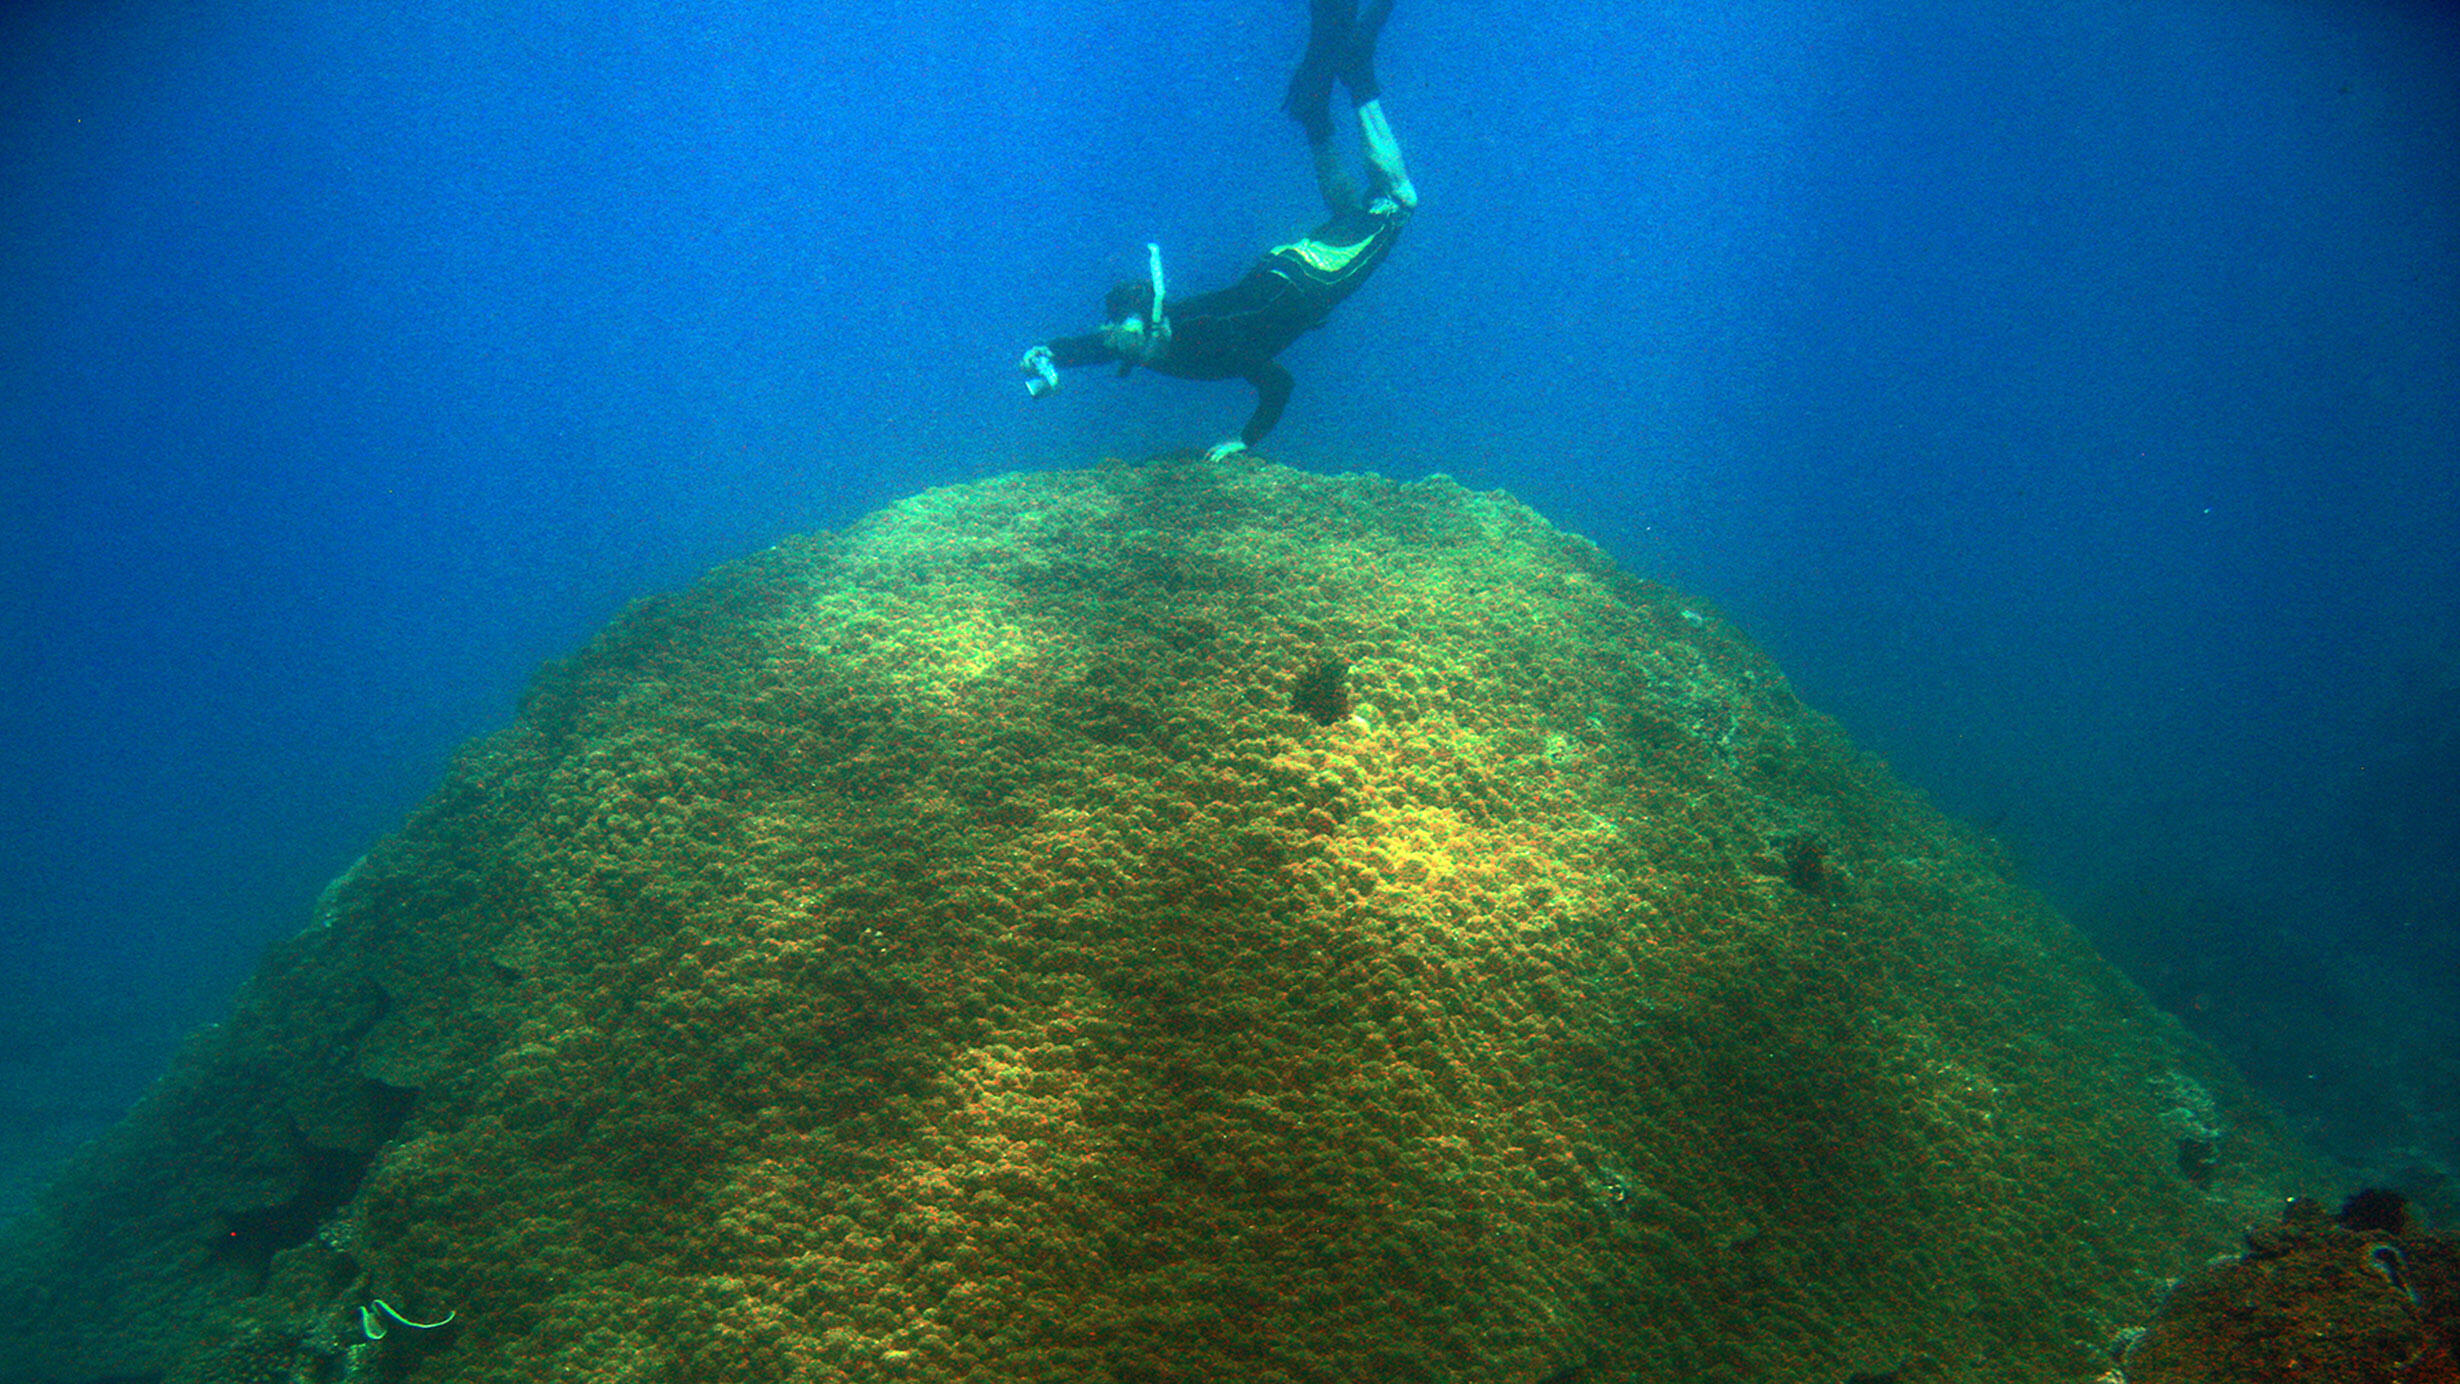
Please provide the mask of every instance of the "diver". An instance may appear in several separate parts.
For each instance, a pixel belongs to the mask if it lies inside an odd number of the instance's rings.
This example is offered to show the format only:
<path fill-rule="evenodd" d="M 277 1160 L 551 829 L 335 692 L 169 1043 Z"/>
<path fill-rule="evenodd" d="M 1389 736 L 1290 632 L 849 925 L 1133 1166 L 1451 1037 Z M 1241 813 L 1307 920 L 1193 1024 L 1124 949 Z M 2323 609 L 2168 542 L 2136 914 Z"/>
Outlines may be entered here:
<path fill-rule="evenodd" d="M 1330 219 L 1300 240 L 1273 248 L 1241 280 L 1228 288 L 1184 298 L 1167 297 L 1159 246 L 1148 245 L 1148 278 L 1114 285 L 1105 299 L 1105 324 L 1095 331 L 1034 346 L 1018 362 L 1030 394 L 1039 399 L 1059 388 L 1059 369 L 1117 361 L 1121 377 L 1139 366 L 1191 380 L 1244 379 L 1257 389 L 1258 403 L 1239 436 L 1210 448 L 1207 459 L 1217 460 L 1258 444 L 1279 420 L 1293 389 L 1292 375 L 1273 359 L 1299 336 L 1318 325 L 1382 263 L 1418 202 L 1383 109 L 1373 65 L 1375 42 L 1391 10 L 1391 0 L 1369 0 L 1362 13 L 1354 0 L 1312 0 L 1309 46 L 1288 86 L 1283 108 L 1304 130 Z M 1368 183 L 1363 190 L 1351 179 L 1335 149 L 1330 99 L 1336 79 L 1347 90 L 1358 121 Z"/>

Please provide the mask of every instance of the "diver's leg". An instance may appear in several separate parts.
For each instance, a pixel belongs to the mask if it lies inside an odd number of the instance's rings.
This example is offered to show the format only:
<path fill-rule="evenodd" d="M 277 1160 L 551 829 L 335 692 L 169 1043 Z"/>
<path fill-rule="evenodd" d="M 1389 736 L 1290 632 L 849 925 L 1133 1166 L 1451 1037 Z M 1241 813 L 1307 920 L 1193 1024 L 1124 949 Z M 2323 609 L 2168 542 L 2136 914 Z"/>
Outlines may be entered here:
<path fill-rule="evenodd" d="M 1374 71 L 1375 46 L 1380 32 L 1391 12 L 1393 0 L 1369 0 L 1366 8 L 1352 21 L 1339 75 L 1357 109 L 1363 150 L 1377 194 L 1388 196 L 1405 208 L 1414 208 L 1418 202 L 1398 145 L 1380 104 L 1380 86 Z"/>
<path fill-rule="evenodd" d="M 1319 189 L 1331 215 L 1337 217 L 1361 209 L 1366 203 L 1359 185 L 1329 138 L 1323 142 L 1310 142 L 1310 152 Z"/>
<path fill-rule="evenodd" d="M 1364 155 L 1373 172 L 1380 191 L 1405 208 L 1415 209 L 1418 196 L 1407 173 L 1397 141 L 1377 99 L 1367 99 L 1357 106 Z"/>

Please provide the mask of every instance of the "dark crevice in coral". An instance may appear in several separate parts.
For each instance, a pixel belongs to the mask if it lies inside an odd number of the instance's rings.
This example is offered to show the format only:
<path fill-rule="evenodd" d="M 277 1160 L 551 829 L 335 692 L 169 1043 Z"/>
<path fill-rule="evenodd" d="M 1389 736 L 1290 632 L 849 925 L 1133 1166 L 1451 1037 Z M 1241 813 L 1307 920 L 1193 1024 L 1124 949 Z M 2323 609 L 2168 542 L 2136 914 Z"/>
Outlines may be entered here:
<path fill-rule="evenodd" d="M 361 1012 L 336 1035 L 336 1044 L 344 1049 L 353 1048 L 386 1017 L 395 1009 L 396 1001 L 390 990 L 371 977 L 364 977 L 360 983 Z"/>
<path fill-rule="evenodd" d="M 1806 834 L 1795 838 L 1786 845 L 1784 854 L 1787 880 L 1797 891 L 1814 896 L 1824 895 L 1829 889 L 1828 848 L 1818 837 Z"/>
<path fill-rule="evenodd" d="M 378 1135 L 366 1149 L 325 1148 L 299 1141 L 296 1154 L 300 1175 L 296 1190 L 287 1199 L 274 1205 L 221 1213 L 223 1228 L 213 1247 L 218 1258 L 245 1266 L 260 1284 L 269 1272 L 273 1255 L 306 1242 L 326 1218 L 355 1196 L 376 1151 L 405 1121 L 418 1096 L 417 1090 L 370 1081 L 364 1094 Z"/>
<path fill-rule="evenodd" d="M 1317 663 L 1301 674 L 1292 694 L 1291 707 L 1294 712 L 1305 715 L 1320 725 L 1331 725 L 1347 716 L 1352 706 L 1345 684 L 1350 665 L 1344 660 L 1333 659 Z"/>
<path fill-rule="evenodd" d="M 224 1228 L 214 1247 L 217 1255 L 225 1260 L 245 1264 L 260 1280 L 269 1272 L 272 1255 L 305 1242 L 324 1218 L 354 1195 L 372 1155 L 366 1152 L 303 1147 L 298 1154 L 302 1180 L 293 1195 L 278 1205 L 222 1213 Z"/>
<path fill-rule="evenodd" d="M 378 1147 L 392 1139 L 409 1116 L 420 1095 L 419 1088 L 399 1086 L 369 1079 L 365 1084 L 365 1093 L 369 1106 L 370 1119 L 377 1133 L 371 1147 Z"/>
<path fill-rule="evenodd" d="M 2399 1191 L 2377 1187 L 2368 1187 L 2352 1194 L 2344 1200 L 2333 1220 L 2342 1228 L 2363 1233 L 2404 1234 L 2411 1229 L 2407 1198 Z"/>
<path fill-rule="evenodd" d="M 2182 1136 L 2176 1143 L 2175 1158 L 2178 1171 L 2190 1184 L 2200 1188 L 2210 1188 L 2220 1166 L 2220 1152 L 2217 1143 L 2211 1139 L 2197 1136 Z"/>

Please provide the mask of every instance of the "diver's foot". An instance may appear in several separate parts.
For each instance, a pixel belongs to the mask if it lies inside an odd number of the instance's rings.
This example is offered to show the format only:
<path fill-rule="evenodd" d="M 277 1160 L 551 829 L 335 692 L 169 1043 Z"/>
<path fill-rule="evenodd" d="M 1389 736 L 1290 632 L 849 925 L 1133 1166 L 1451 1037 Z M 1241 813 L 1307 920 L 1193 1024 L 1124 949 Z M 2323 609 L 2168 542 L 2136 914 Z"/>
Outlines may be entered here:
<path fill-rule="evenodd" d="M 1353 48 L 1356 0 L 1311 0 L 1309 42 L 1289 85 L 1283 105 L 1284 111 L 1304 126 L 1311 142 L 1322 143 L 1333 137 L 1328 105 L 1331 91 Z"/>

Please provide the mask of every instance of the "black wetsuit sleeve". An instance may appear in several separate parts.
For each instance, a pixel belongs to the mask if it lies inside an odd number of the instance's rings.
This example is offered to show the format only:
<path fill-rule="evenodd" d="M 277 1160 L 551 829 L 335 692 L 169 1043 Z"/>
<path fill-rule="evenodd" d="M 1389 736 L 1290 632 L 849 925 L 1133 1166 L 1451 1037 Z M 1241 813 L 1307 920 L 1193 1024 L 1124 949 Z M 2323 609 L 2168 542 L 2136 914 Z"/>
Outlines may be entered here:
<path fill-rule="evenodd" d="M 1055 339 L 1047 343 L 1054 365 L 1060 368 L 1070 368 L 1116 360 L 1117 356 L 1104 341 L 1100 332 L 1093 332 L 1078 336 Z"/>
<path fill-rule="evenodd" d="M 1257 445 L 1275 426 L 1283 412 L 1294 388 L 1294 379 L 1288 371 L 1275 362 L 1267 361 L 1244 377 L 1258 390 L 1258 406 L 1241 432 L 1242 441 L 1249 447 Z"/>

